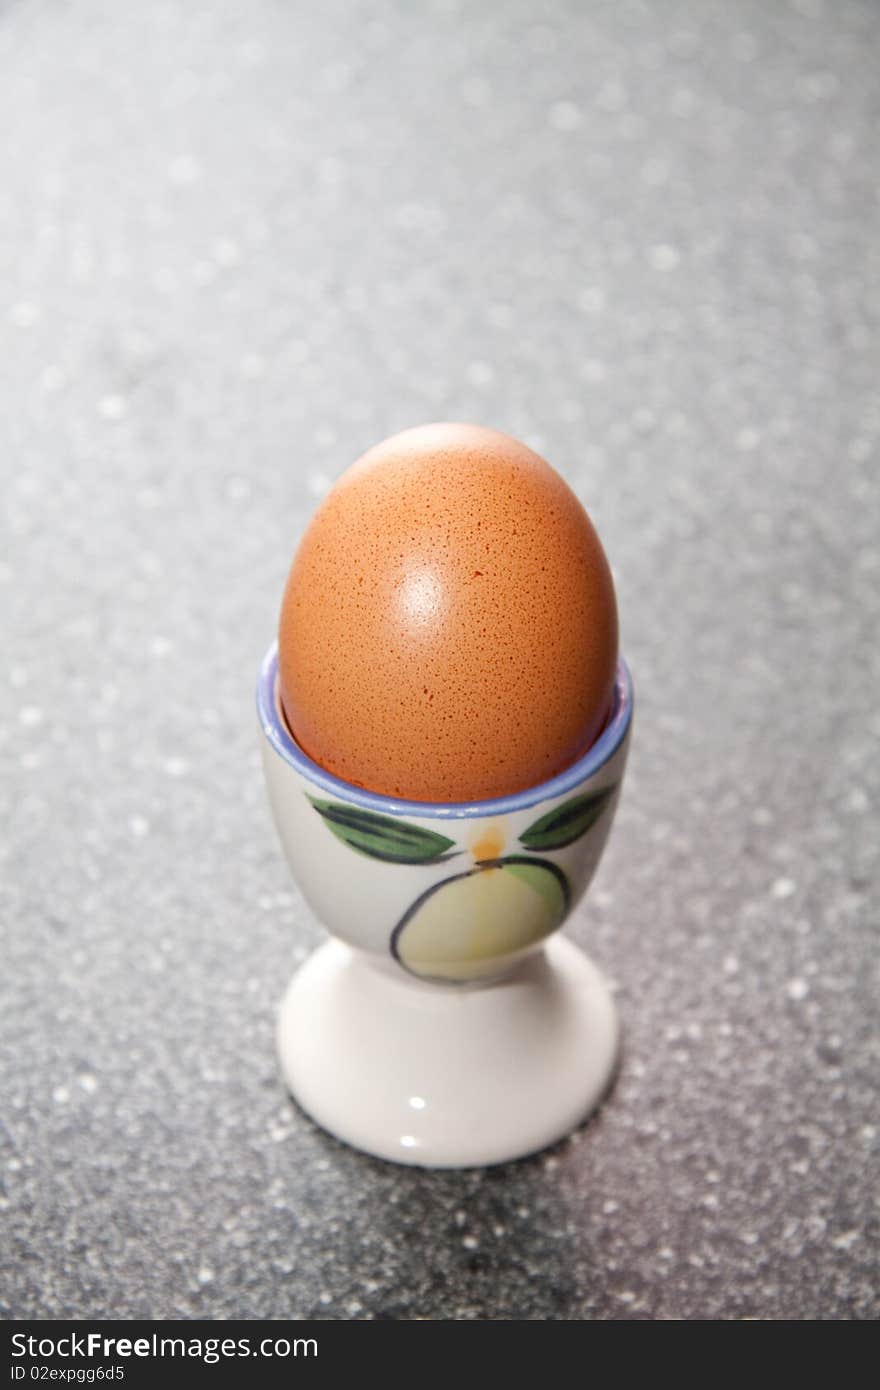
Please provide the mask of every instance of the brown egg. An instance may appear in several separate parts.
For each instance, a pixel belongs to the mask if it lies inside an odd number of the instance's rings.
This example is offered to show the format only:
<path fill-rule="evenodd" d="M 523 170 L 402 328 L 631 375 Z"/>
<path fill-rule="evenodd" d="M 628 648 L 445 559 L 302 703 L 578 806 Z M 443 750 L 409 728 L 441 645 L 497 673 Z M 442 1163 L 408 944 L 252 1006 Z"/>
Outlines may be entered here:
<path fill-rule="evenodd" d="M 294 558 L 282 603 L 279 640 L 280 689 L 285 717 L 297 742 L 314 761 L 343 780 L 394 798 L 457 803 L 498 797 L 541 783 L 573 763 L 594 742 L 610 711 L 617 654 L 617 611 L 611 573 L 601 545 L 583 506 L 560 476 L 537 454 L 505 434 L 466 424 L 435 424 L 399 433 L 369 451 L 340 478 L 314 515 Z"/>

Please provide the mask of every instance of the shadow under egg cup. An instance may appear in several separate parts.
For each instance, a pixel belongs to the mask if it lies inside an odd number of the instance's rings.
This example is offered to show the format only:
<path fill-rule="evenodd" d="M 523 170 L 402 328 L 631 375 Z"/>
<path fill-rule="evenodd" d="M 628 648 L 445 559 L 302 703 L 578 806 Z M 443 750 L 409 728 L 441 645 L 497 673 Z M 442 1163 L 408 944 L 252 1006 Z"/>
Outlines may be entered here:
<path fill-rule="evenodd" d="M 277 830 L 294 876 L 310 906 L 331 935 L 296 973 L 281 1006 L 278 1041 L 282 1070 L 292 1094 L 306 1112 L 338 1138 L 383 1159 L 434 1167 L 466 1167 L 505 1162 L 534 1152 L 568 1135 L 600 1101 L 614 1075 L 620 1038 L 616 1010 L 602 977 L 576 945 L 554 934 L 586 890 L 600 859 L 615 811 L 628 752 L 633 708 L 632 677 L 620 660 L 610 720 L 590 750 L 562 774 L 512 796 L 465 804 L 426 804 L 374 794 L 335 778 L 307 757 L 291 736 L 279 704 L 277 647 L 273 644 L 260 670 L 258 703 L 264 771 Z"/>

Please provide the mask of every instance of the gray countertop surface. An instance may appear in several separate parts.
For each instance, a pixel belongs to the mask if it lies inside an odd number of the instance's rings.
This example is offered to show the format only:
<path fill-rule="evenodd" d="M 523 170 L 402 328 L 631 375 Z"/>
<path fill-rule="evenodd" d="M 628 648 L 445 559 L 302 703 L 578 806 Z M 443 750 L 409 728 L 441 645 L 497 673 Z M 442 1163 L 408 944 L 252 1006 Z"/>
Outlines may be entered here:
<path fill-rule="evenodd" d="M 878 1314 L 877 1111 L 878 628 L 879 9 L 872 3 L 466 3 L 122 4 L 35 2 L 0 6 L 0 460 L 8 524 L 0 565 L 5 660 L 0 685 L 3 970 L 0 1021 L 0 1304 L 9 1316 L 533 1319 L 874 1317 Z M 286 1098 L 274 1055 L 274 1013 L 286 979 L 322 935 L 287 872 L 269 817 L 259 763 L 252 690 L 297 538 L 326 487 L 363 449 L 399 428 L 436 418 L 475 419 L 522 437 L 549 457 L 587 504 L 612 560 L 639 711 L 625 793 L 602 869 L 570 929 L 614 982 L 626 1032 L 622 1074 L 600 1115 L 549 1154 L 491 1170 L 439 1174 L 371 1161 L 319 1132 Z"/>

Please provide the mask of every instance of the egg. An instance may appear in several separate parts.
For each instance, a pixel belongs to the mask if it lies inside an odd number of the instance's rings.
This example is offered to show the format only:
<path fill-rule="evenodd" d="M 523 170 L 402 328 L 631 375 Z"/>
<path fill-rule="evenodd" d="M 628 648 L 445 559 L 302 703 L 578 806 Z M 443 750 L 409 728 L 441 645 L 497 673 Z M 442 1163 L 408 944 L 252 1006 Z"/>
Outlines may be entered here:
<path fill-rule="evenodd" d="M 407 430 L 374 447 L 342 475 L 317 510 L 295 554 L 283 597 L 279 628 L 279 687 L 282 710 L 293 737 L 313 762 L 350 784 L 398 799 L 438 803 L 482 801 L 522 791 L 562 772 L 589 748 L 609 717 L 619 641 L 613 579 L 601 543 L 583 506 L 564 480 L 537 453 L 505 434 L 475 425 L 446 423 Z"/>

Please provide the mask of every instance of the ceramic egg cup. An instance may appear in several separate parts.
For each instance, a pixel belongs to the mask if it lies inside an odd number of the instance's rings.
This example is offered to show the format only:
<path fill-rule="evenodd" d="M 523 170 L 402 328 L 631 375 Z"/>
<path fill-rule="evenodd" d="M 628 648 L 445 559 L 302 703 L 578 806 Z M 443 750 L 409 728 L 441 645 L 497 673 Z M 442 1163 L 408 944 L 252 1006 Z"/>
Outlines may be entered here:
<path fill-rule="evenodd" d="M 600 859 L 613 818 L 627 757 L 633 706 L 631 678 L 624 661 L 619 662 L 611 718 L 598 740 L 576 764 L 543 784 L 504 798 L 464 804 L 424 804 L 373 794 L 330 775 L 306 756 L 291 736 L 278 703 L 277 647 L 270 648 L 260 672 L 258 702 L 264 770 L 275 823 L 295 879 L 330 937 L 296 973 L 281 1006 L 278 1041 L 282 1070 L 292 1094 L 308 1114 L 337 1137 L 383 1159 L 434 1167 L 468 1167 L 514 1160 L 559 1140 L 580 1123 L 603 1097 L 615 1070 L 619 1041 L 616 1011 L 605 982 L 577 945 L 554 934 L 585 891 Z"/>

